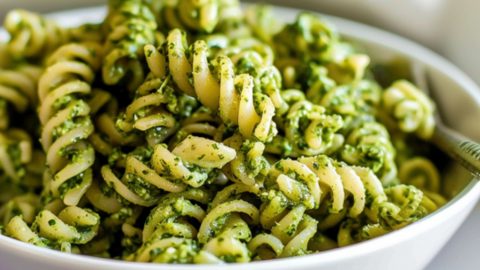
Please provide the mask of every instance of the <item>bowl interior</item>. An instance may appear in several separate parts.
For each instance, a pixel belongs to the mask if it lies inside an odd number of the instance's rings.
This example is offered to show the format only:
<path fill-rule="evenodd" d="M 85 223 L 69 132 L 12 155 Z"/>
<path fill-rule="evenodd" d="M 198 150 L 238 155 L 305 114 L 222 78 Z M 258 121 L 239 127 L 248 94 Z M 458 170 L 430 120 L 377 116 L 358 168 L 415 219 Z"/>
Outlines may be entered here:
<path fill-rule="evenodd" d="M 412 42 L 384 31 L 339 18 L 321 15 L 333 23 L 343 35 L 361 44 L 374 61 L 381 62 L 400 57 L 415 61 L 425 65 L 432 79 L 438 107 L 445 116 L 445 122 L 453 128 L 480 142 L 480 127 L 477 119 L 480 119 L 480 90 L 470 79 L 454 66 L 436 54 Z M 87 261 L 103 269 L 121 268 L 126 269 L 198 269 L 198 266 L 169 266 L 164 268 L 158 265 L 134 264 L 115 262 L 108 260 L 89 258 L 52 251 L 31 246 L 5 237 L 0 234 L 0 249 L 7 248 L 14 248 L 20 252 L 25 252 L 26 256 L 39 256 L 39 260 L 46 259 L 58 262 L 77 264 Z M 330 261 L 335 258 L 340 260 L 345 256 L 356 254 L 390 245 L 396 234 L 406 236 L 411 238 L 415 236 L 414 227 L 420 225 L 414 224 L 401 230 L 403 232 L 394 232 L 382 237 L 359 244 L 318 254 L 270 262 L 252 263 L 259 266 L 263 265 L 257 269 L 273 269 L 282 266 L 282 261 L 288 260 L 294 264 L 298 263 L 314 262 L 321 266 L 321 260 Z M 452 163 L 449 167 L 445 169 L 445 192 L 452 196 L 459 193 L 444 209 L 449 207 L 462 197 L 470 193 L 479 191 L 472 182 L 472 177 L 456 163 Z M 50 16 L 65 26 L 70 26 L 86 22 L 98 22 L 105 14 L 105 8 L 90 8 L 58 13 Z M 276 17 L 289 22 L 294 19 L 299 10 L 284 8 L 275 8 Z M 431 218 L 427 218 L 418 223 L 436 222 Z M 0 40 L 6 39 L 5 31 L 0 31 Z M 442 209 L 431 215 L 442 215 Z M 241 266 L 230 266 L 235 269 Z M 474 198 L 479 196 L 475 193 Z"/>

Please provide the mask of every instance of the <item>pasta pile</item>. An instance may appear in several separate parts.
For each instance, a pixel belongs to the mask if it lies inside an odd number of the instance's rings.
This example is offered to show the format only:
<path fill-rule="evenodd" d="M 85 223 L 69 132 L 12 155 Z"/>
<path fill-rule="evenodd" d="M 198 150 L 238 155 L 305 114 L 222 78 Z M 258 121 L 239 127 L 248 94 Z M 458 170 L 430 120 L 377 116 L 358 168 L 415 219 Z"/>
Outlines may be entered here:
<path fill-rule="evenodd" d="M 294 22 L 285 25 L 275 21 L 275 14 L 266 6 L 252 7 L 243 12 L 236 0 L 109 0 L 107 14 L 102 23 L 66 28 L 38 14 L 22 10 L 12 10 L 5 19 L 4 26 L 11 38 L 0 45 L 0 233 L 38 246 L 79 254 L 143 262 L 170 263 L 205 263 L 244 262 L 310 254 L 367 240 L 404 227 L 434 211 L 446 202 L 440 193 L 440 175 L 428 156 L 430 147 L 416 138 L 427 139 L 432 135 L 434 105 L 417 87 L 402 78 L 382 87 L 375 78 L 369 56 L 339 36 L 336 29 L 313 14 L 300 13 Z"/>

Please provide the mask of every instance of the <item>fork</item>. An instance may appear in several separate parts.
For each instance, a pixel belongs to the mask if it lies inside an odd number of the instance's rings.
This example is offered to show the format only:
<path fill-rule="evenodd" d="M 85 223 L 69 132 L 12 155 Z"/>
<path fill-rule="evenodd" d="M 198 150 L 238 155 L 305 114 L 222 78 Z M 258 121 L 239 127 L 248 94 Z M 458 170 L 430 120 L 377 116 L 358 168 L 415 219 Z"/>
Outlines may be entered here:
<path fill-rule="evenodd" d="M 476 178 L 480 181 L 480 144 L 469 138 L 446 126 L 443 121 L 438 109 L 435 112 L 435 129 L 433 135 L 430 140 L 433 143 L 439 148 L 461 164 L 465 168 Z M 433 86 L 427 71 L 424 66 L 418 63 L 414 63 L 411 68 L 414 82 L 421 89 L 435 102 L 435 93 L 431 91 Z"/>

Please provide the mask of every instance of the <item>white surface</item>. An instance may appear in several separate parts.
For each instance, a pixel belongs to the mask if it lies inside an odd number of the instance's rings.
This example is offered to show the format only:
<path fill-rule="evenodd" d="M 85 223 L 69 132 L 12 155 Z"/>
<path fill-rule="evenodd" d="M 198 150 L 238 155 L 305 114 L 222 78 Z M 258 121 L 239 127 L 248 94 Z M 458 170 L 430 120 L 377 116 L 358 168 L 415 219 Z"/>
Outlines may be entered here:
<path fill-rule="evenodd" d="M 429 265 L 425 270 L 450 270 L 454 269 L 465 270 L 478 270 L 480 267 L 480 255 L 479 251 L 480 243 L 480 202 L 470 215 L 467 220 L 458 230 L 449 242 Z"/>
<path fill-rule="evenodd" d="M 480 183 L 471 183 L 464 195 L 455 199 L 444 209 L 410 226 L 382 237 L 345 248 L 324 252 L 314 255 L 250 264 L 249 269 L 290 269 L 294 268 L 313 269 L 406 269 L 418 269 L 423 268 L 460 225 L 475 204 L 480 194 Z M 476 124 L 479 118 L 480 90 L 456 68 L 452 66 L 434 54 L 403 39 L 367 27 L 341 20 L 333 20 L 346 35 L 367 42 L 366 47 L 374 51 L 376 57 L 382 58 L 391 56 L 391 51 L 405 51 L 412 60 L 421 62 L 428 67 L 438 90 L 442 107 L 446 110 L 456 128 L 480 140 L 480 127 Z M 85 269 L 86 264 L 91 269 L 200 269 L 192 266 L 171 266 L 130 264 L 61 253 L 46 249 L 37 248 L 0 235 L 0 260 L 2 269 L 66 269 L 75 270 Z M 470 179 L 467 175 L 452 171 L 449 178 L 453 184 Z M 84 16 L 95 16 L 96 12 L 86 11 L 67 14 L 63 18 L 84 18 Z M 290 19 L 294 14 L 285 10 L 277 12 L 281 18 Z M 242 269 L 245 265 L 230 265 L 228 269 Z M 209 266 L 201 269 L 224 269 L 224 266 Z M 462 111 L 456 109 L 462 107 Z"/>

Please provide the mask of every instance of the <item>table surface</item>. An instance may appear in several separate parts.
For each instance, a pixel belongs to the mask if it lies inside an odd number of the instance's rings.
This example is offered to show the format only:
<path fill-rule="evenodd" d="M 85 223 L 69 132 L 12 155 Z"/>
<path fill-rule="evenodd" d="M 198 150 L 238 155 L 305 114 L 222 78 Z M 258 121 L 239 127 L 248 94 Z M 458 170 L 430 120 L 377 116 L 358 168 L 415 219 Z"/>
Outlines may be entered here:
<path fill-rule="evenodd" d="M 425 270 L 449 270 L 453 269 L 470 270 L 476 270 L 480 268 L 480 255 L 479 251 L 480 239 L 480 202 L 479 202 L 466 221 L 447 244 L 428 266 Z"/>

